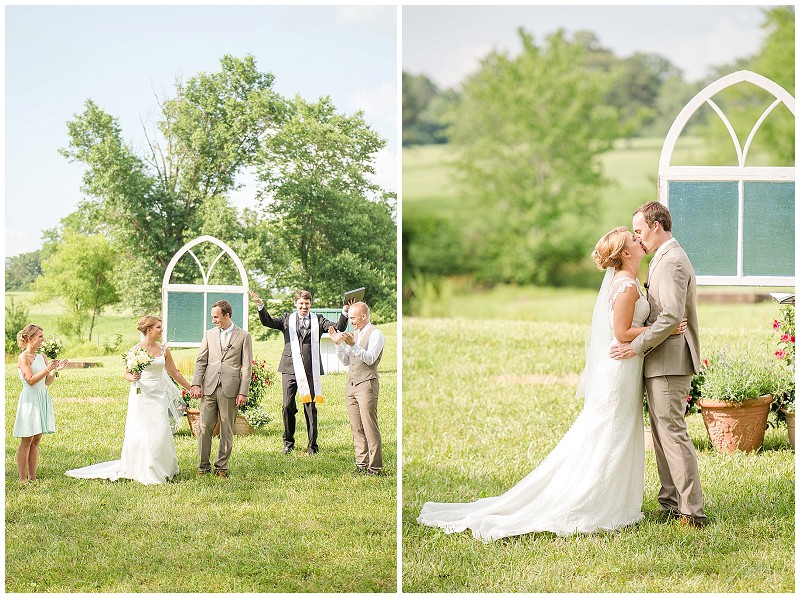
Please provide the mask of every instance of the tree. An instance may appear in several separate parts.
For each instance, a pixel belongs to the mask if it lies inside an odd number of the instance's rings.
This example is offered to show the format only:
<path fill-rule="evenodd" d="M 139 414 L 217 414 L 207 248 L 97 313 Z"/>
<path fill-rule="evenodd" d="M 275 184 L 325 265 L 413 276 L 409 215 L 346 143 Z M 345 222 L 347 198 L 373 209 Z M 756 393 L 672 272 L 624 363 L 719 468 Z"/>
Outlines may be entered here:
<path fill-rule="evenodd" d="M 768 31 L 768 35 L 760 52 L 753 61 L 753 70 L 758 73 L 773 80 L 793 95 L 795 94 L 795 6 L 778 6 L 765 11 L 766 19 L 763 27 Z M 781 165 L 794 165 L 795 159 L 794 116 L 784 106 L 773 115 L 765 120 L 759 132 L 762 136 L 762 145 L 771 151 L 777 163 Z"/>
<path fill-rule="evenodd" d="M 425 74 L 414 75 L 403 71 L 402 78 L 402 119 L 403 145 L 442 143 L 446 142 L 447 112 L 457 98 L 457 94 L 452 90 L 441 91 Z"/>
<path fill-rule="evenodd" d="M 779 6 L 764 11 L 765 20 L 762 26 L 768 33 L 761 49 L 754 56 L 740 59 L 733 63 L 719 66 L 714 69 L 713 80 L 738 70 L 751 70 L 774 81 L 793 94 L 795 81 L 794 6 Z M 748 165 L 793 166 L 795 158 L 795 116 L 782 104 L 776 107 L 761 124 L 748 153 Z M 775 99 L 771 94 L 750 84 L 729 87 L 715 96 L 714 100 L 723 110 L 743 146 L 750 131 L 766 109 Z M 736 164 L 736 155 L 725 124 L 714 115 L 708 118 L 702 134 L 709 142 L 710 148 L 706 163 Z"/>
<path fill-rule="evenodd" d="M 101 235 L 86 236 L 67 233 L 55 253 L 44 261 L 42 265 L 43 274 L 35 281 L 33 287 L 37 301 L 44 301 L 55 298 L 65 300 L 67 309 L 67 316 L 59 319 L 56 326 L 64 333 L 81 340 L 88 321 L 88 333 L 87 338 L 91 338 L 97 318 L 105 307 L 119 302 L 119 296 L 112 280 L 114 271 L 119 265 L 118 257 L 107 238 Z"/>
<path fill-rule="evenodd" d="M 25 291 L 29 289 L 35 278 L 41 274 L 41 259 L 40 250 L 20 254 L 19 255 L 6 258 L 5 271 L 5 285 L 6 291 Z"/>
<path fill-rule="evenodd" d="M 351 116 L 338 113 L 328 97 L 309 103 L 298 96 L 289 106 L 283 126 L 265 144 L 257 169 L 262 186 L 260 198 L 273 240 L 273 253 L 281 258 L 263 270 L 264 286 L 272 292 L 290 296 L 300 287 L 312 292 L 316 305 L 340 305 L 342 292 L 358 286 L 367 287 L 367 298 L 377 318 L 396 320 L 396 224 L 394 218 L 394 196 L 371 181 L 375 155 L 386 142 L 366 124 L 360 111 Z"/>
<path fill-rule="evenodd" d="M 594 241 L 593 225 L 598 211 L 597 190 L 605 183 L 597 156 L 611 148 L 620 131 L 618 111 L 601 103 L 611 82 L 607 73 L 585 69 L 586 51 L 582 44 L 567 42 L 562 31 L 548 37 L 546 47 L 538 48 L 529 34 L 519 29 L 523 50 L 516 59 L 495 51 L 483 60 L 480 70 L 466 81 L 455 115 L 451 138 L 459 145 L 460 157 L 456 164 L 463 189 L 474 201 L 493 206 L 492 216 L 478 225 L 477 250 L 482 261 L 477 278 L 488 282 L 503 281 L 544 284 L 560 282 L 565 266 L 585 258 Z"/>
<path fill-rule="evenodd" d="M 176 82 L 176 96 L 161 103 L 161 115 L 155 130 L 147 133 L 147 153 L 141 157 L 123 142 L 119 123 L 91 100 L 86 100 L 84 112 L 68 123 L 69 146 L 60 151 L 66 158 L 86 164 L 82 190 L 90 197 L 82 206 L 90 211 L 97 226 L 103 227 L 131 265 L 123 271 L 123 291 L 130 306 L 143 310 L 151 309 L 160 304 L 160 287 L 162 276 L 171 257 L 185 243 L 187 231 L 203 229 L 203 205 L 212 198 L 222 197 L 236 188 L 236 175 L 254 162 L 263 138 L 280 119 L 284 100 L 272 89 L 274 78 L 272 74 L 258 72 L 253 56 L 240 59 L 227 55 L 222 58 L 220 72 L 197 74 L 184 84 Z M 179 269 L 174 275 L 178 280 L 184 273 Z"/>

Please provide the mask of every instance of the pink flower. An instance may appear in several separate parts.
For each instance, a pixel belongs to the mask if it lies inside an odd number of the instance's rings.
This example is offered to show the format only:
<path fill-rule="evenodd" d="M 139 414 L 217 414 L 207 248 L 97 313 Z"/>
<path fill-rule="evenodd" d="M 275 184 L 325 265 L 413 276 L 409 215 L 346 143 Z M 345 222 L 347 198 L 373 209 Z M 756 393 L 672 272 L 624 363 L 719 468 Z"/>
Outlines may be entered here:
<path fill-rule="evenodd" d="M 782 359 L 786 357 L 786 352 L 783 350 L 779 350 L 775 352 L 775 356 L 780 359 Z"/>
<path fill-rule="evenodd" d="M 788 334 L 784 334 L 780 337 L 780 341 L 784 342 L 788 342 L 790 340 L 791 336 Z"/>
<path fill-rule="evenodd" d="M 703 366 L 707 368 L 710 367 L 709 360 L 704 358 L 702 361 Z"/>
<path fill-rule="evenodd" d="M 685 399 L 687 402 L 691 402 L 692 398 L 691 396 L 686 396 Z"/>
<path fill-rule="evenodd" d="M 773 320 L 773 329 L 777 330 L 780 328 L 781 322 L 777 320 Z"/>

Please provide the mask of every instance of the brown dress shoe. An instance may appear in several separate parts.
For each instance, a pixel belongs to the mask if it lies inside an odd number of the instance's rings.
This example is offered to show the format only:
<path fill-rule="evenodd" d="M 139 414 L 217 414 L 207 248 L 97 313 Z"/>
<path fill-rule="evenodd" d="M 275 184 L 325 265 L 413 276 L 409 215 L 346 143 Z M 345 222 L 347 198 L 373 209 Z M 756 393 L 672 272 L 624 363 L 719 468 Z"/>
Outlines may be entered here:
<path fill-rule="evenodd" d="M 215 472 L 215 476 L 220 478 L 224 478 L 227 479 L 227 471 L 225 470 L 216 470 Z"/>
<path fill-rule="evenodd" d="M 690 516 L 686 515 L 680 515 L 677 518 L 677 523 L 683 527 L 690 527 L 694 528 L 701 529 L 706 525 L 707 521 L 694 518 Z"/>

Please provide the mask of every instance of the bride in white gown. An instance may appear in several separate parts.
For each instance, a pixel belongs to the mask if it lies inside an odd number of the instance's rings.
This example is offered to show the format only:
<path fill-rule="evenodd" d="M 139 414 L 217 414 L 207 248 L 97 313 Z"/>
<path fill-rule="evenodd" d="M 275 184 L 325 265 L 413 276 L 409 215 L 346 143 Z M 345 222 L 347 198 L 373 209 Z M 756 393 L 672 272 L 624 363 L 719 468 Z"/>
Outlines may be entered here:
<path fill-rule="evenodd" d="M 629 341 L 645 330 L 642 325 L 649 313 L 649 307 L 637 280 L 639 265 L 646 252 L 626 227 L 618 227 L 600 238 L 592 257 L 606 274 L 596 303 L 586 353 L 587 361 L 577 395 L 585 397 L 583 410 L 557 446 L 533 471 L 501 496 L 485 498 L 469 503 L 425 503 L 417 520 L 420 524 L 441 528 L 448 533 L 471 529 L 474 537 L 487 541 L 532 532 L 550 531 L 562 536 L 619 528 L 642 520 L 643 481 L 644 475 L 642 357 L 614 361 L 609 355 L 609 348 L 616 340 Z M 674 333 L 683 333 L 684 323 Z"/>
<path fill-rule="evenodd" d="M 180 471 L 173 439 L 173 424 L 180 422 L 182 401 L 178 389 L 167 374 L 188 390 L 190 385 L 176 367 L 168 348 L 158 342 L 162 334 L 161 320 L 153 315 L 140 318 L 137 327 L 144 337 L 138 346 L 144 349 L 154 360 L 138 375 L 125 371 L 125 378 L 131 383 L 122 452 L 119 460 L 105 462 L 67 471 L 66 475 L 77 478 L 100 478 L 114 481 L 121 478 L 134 480 L 143 484 L 160 484 L 173 477 Z M 135 392 L 138 384 L 141 393 Z"/>

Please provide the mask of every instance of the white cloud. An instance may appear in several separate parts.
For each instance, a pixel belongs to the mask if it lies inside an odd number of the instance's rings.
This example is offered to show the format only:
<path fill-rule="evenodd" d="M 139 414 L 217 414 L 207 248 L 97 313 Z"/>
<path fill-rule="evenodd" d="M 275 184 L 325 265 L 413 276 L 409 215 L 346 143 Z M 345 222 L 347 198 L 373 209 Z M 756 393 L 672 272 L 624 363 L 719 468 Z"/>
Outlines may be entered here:
<path fill-rule="evenodd" d="M 41 244 L 38 238 L 33 238 L 29 232 L 18 231 L 5 226 L 5 257 L 10 257 L 29 252 L 34 251 L 40 248 Z"/>
<path fill-rule="evenodd" d="M 385 126 L 388 124 L 393 129 L 397 120 L 397 89 L 395 83 L 386 81 L 380 84 L 379 87 L 372 89 L 361 89 L 355 92 L 351 100 L 355 109 L 364 111 L 368 122 L 373 121 L 380 121 Z"/>
<path fill-rule="evenodd" d="M 748 14 L 733 12 L 711 23 L 711 27 L 706 35 L 689 35 L 673 45 L 669 57 L 672 62 L 683 69 L 685 78 L 690 81 L 699 80 L 707 76 L 710 68 L 724 65 L 732 62 L 734 56 L 741 58 L 751 56 L 759 51 L 764 37 L 764 30 L 754 28 Z M 702 56 L 703 60 L 698 60 L 697 56 Z"/>
<path fill-rule="evenodd" d="M 359 27 L 364 26 L 376 27 L 381 30 L 386 29 L 394 29 L 396 11 L 396 7 L 392 5 L 353 5 L 349 6 L 336 6 L 336 17 L 338 21 L 349 26 Z"/>
<path fill-rule="evenodd" d="M 375 166 L 376 173 L 372 178 L 373 181 L 386 191 L 398 191 L 398 181 L 397 154 L 389 149 L 385 148 L 376 153 Z"/>

